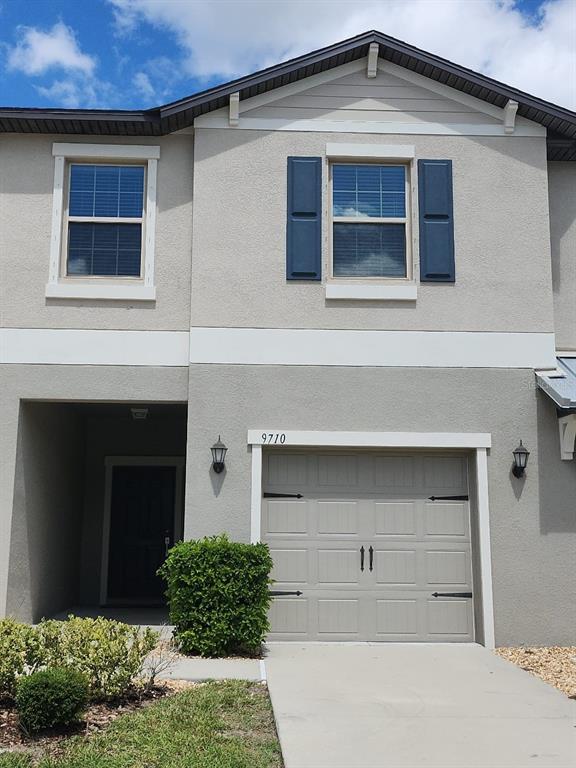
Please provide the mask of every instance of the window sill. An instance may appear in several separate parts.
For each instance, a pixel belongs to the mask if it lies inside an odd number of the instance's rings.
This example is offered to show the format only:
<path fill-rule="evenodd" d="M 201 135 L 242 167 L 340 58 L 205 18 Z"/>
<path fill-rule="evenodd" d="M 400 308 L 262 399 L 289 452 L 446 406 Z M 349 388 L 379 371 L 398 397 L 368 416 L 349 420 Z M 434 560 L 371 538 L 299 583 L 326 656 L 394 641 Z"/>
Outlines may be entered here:
<path fill-rule="evenodd" d="M 417 287 L 416 283 L 405 283 L 396 285 L 388 284 L 353 283 L 338 283 L 332 282 L 326 284 L 326 299 L 335 300 L 380 300 L 413 301 L 417 300 Z"/>
<path fill-rule="evenodd" d="M 134 285 L 117 285 L 96 283 L 92 284 L 82 283 L 62 282 L 60 283 L 50 283 L 46 284 L 45 297 L 50 298 L 78 299 L 113 300 L 144 301 L 156 301 L 156 290 L 154 286 Z"/>

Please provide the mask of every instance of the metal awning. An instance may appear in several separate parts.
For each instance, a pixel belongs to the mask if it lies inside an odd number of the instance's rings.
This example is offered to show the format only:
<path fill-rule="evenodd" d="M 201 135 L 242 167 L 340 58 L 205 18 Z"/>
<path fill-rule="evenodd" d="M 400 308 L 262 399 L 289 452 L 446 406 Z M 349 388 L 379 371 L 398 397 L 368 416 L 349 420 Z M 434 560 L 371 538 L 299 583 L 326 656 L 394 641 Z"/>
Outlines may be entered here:
<path fill-rule="evenodd" d="M 572 357 L 557 357 L 558 366 L 556 370 L 551 372 L 537 372 L 536 376 L 539 387 L 554 401 L 558 408 L 565 409 L 576 409 L 576 356 Z"/>

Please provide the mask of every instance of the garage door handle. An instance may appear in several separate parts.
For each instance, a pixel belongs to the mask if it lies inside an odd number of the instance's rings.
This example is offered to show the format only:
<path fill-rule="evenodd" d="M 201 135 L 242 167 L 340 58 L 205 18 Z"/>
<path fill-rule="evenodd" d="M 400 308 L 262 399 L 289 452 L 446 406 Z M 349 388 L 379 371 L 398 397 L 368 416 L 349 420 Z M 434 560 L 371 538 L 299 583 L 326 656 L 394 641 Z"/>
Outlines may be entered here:
<path fill-rule="evenodd" d="M 360 566 L 362 573 L 364 570 L 364 563 L 365 549 L 363 545 L 360 549 Z"/>
<path fill-rule="evenodd" d="M 373 559 L 374 551 L 372 546 L 370 546 L 369 549 L 369 569 L 372 573 L 373 569 Z"/>
<path fill-rule="evenodd" d="M 273 597 L 282 596 L 300 596 L 303 594 L 300 590 L 294 591 L 270 590 L 269 595 Z"/>
<path fill-rule="evenodd" d="M 442 593 L 436 592 L 431 594 L 434 597 L 444 597 L 465 598 L 472 598 L 473 594 L 472 592 L 452 592 Z"/>

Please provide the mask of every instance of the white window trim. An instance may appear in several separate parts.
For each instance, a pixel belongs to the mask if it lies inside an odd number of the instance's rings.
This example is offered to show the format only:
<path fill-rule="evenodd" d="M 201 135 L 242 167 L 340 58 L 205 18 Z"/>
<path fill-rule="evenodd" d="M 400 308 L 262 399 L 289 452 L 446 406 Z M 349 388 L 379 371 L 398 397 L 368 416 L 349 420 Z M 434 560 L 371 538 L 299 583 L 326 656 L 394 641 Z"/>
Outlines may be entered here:
<path fill-rule="evenodd" d="M 54 143 L 52 153 L 55 160 L 49 275 L 45 292 L 46 298 L 152 301 L 156 298 L 154 281 L 156 212 L 157 165 L 160 154 L 160 146 L 134 145 L 119 145 L 67 143 Z M 146 167 L 146 205 L 143 223 L 142 273 L 140 278 L 90 277 L 65 276 L 62 265 L 65 255 L 64 219 L 67 206 L 65 202 L 65 175 L 67 162 L 74 159 L 103 161 L 107 159 L 131 161 L 142 161 Z"/>
<path fill-rule="evenodd" d="M 326 156 L 335 160 L 363 159 L 380 161 L 399 160 L 403 160 L 407 161 L 415 158 L 415 147 L 412 145 L 371 144 L 351 143 L 326 143 Z"/>
<path fill-rule="evenodd" d="M 414 276 L 414 249 L 412 239 L 413 218 L 412 189 L 414 147 L 406 145 L 372 145 L 328 143 L 326 147 L 326 155 L 328 159 L 328 180 L 329 186 L 327 218 L 328 222 L 329 253 L 328 276 L 325 288 L 326 300 L 382 300 L 413 301 L 417 299 L 417 288 Z M 406 248 L 406 277 L 372 277 L 334 276 L 333 251 L 333 225 L 335 221 L 358 223 L 401 223 L 405 224 Z M 383 218 L 369 217 L 365 219 L 341 217 L 333 217 L 333 166 L 337 164 L 353 164 L 402 165 L 406 170 L 405 188 L 406 216 L 402 218 Z"/>
<path fill-rule="evenodd" d="M 266 447 L 271 450 L 282 449 L 288 446 L 324 448 L 336 446 L 350 448 L 433 448 L 472 449 L 476 458 L 474 464 L 479 535 L 477 544 L 481 586 L 479 602 L 482 615 L 482 638 L 484 646 L 491 649 L 495 648 L 495 635 L 492 576 L 487 451 L 491 445 L 491 433 L 425 433 L 298 431 L 287 431 L 280 429 L 250 429 L 246 441 L 251 446 L 252 456 L 251 483 L 251 543 L 261 541 L 262 473 L 262 435 L 284 435 L 283 444 L 266 443 Z"/>

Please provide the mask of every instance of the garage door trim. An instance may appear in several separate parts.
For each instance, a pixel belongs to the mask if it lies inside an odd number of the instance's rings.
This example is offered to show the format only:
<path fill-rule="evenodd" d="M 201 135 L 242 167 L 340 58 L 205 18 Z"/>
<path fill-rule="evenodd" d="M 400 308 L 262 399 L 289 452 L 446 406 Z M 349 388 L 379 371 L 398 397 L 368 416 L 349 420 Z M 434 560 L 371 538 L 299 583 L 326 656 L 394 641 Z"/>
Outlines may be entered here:
<path fill-rule="evenodd" d="M 487 433 L 426 433 L 380 432 L 294 431 L 267 428 L 249 430 L 247 443 L 251 446 L 252 459 L 251 474 L 251 542 L 261 541 L 262 485 L 262 447 L 272 450 L 290 447 L 305 447 L 324 448 L 328 447 L 359 448 L 444 448 L 473 450 L 475 455 L 474 474 L 478 520 L 478 547 L 481 595 L 480 608 L 482 614 L 483 644 L 490 649 L 495 647 L 489 511 L 487 450 L 491 444 L 491 435 Z"/>

